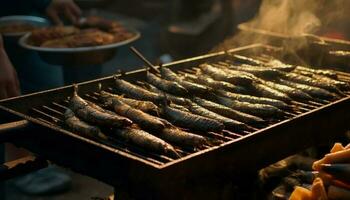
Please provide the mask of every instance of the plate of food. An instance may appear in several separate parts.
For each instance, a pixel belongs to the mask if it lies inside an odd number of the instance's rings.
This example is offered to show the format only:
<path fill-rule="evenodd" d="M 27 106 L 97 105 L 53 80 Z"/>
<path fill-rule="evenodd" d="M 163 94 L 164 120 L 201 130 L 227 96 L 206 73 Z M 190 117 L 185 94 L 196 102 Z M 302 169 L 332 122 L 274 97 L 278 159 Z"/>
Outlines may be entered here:
<path fill-rule="evenodd" d="M 63 65 L 70 64 L 99 64 L 105 61 L 113 55 L 118 47 L 122 46 L 134 41 L 140 37 L 140 33 L 137 31 L 127 27 L 115 20 L 111 20 L 92 16 L 93 17 L 82 18 L 78 24 L 69 26 L 55 26 L 36 29 L 22 37 L 19 41 L 21 47 L 38 52 L 41 57 L 50 64 L 59 64 Z"/>

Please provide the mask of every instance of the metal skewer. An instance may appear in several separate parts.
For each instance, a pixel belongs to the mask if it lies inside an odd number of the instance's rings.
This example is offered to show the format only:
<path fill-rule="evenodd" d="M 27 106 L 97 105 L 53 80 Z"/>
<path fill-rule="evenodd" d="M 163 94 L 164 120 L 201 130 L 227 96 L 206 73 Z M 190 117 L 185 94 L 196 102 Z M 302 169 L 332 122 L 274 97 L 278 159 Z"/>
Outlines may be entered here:
<path fill-rule="evenodd" d="M 134 47 L 132 45 L 130 48 L 143 62 L 148 65 L 148 67 L 156 73 L 160 73 L 160 71 L 149 61 Z"/>

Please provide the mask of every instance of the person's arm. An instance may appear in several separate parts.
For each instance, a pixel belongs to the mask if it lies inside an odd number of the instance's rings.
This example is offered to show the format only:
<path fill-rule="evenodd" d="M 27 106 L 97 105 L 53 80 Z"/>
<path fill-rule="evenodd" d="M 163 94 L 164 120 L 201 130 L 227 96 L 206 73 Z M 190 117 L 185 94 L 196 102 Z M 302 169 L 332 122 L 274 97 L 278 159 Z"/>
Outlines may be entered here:
<path fill-rule="evenodd" d="M 4 48 L 3 43 L 2 37 L 0 34 L 0 99 L 9 98 L 9 97 L 18 96 L 20 93 L 20 89 L 19 82 L 17 76 L 17 74 L 8 57 Z"/>

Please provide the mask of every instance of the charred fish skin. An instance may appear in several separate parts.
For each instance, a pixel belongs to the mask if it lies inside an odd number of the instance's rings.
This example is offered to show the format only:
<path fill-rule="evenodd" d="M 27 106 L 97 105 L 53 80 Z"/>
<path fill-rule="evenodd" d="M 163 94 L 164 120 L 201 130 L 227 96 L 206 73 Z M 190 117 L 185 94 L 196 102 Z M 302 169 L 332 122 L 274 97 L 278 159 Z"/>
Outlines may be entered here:
<path fill-rule="evenodd" d="M 228 91 L 243 94 L 247 94 L 248 92 L 245 88 L 240 86 L 234 85 L 228 82 L 223 81 L 219 81 L 215 80 L 208 76 L 203 75 L 197 76 L 190 74 L 185 74 L 184 77 L 187 80 L 195 82 L 199 84 L 207 85 L 207 86 L 216 90 L 222 89 Z"/>
<path fill-rule="evenodd" d="M 265 121 L 259 117 L 244 113 L 216 103 L 206 100 L 202 99 L 195 97 L 197 98 L 193 98 L 193 101 L 199 105 L 211 111 L 226 117 L 254 126 L 260 126 L 266 123 L 265 122 Z"/>
<path fill-rule="evenodd" d="M 282 78 L 290 81 L 306 85 L 322 88 L 331 92 L 334 92 L 338 94 L 342 94 L 336 86 L 329 83 L 305 76 L 299 74 L 293 73 L 285 73 Z"/>
<path fill-rule="evenodd" d="M 202 73 L 206 74 L 216 80 L 229 82 L 229 83 L 241 85 L 247 85 L 252 83 L 252 78 L 241 74 L 236 74 L 228 73 L 224 71 L 209 64 L 202 64 L 198 67 L 200 67 Z"/>
<path fill-rule="evenodd" d="M 76 117 L 74 113 L 71 109 L 68 108 L 65 112 L 64 115 L 64 120 L 66 125 L 73 131 L 86 136 L 91 137 L 98 138 L 106 140 L 109 138 L 104 134 L 101 131 L 98 127 L 90 125 Z"/>
<path fill-rule="evenodd" d="M 314 74 L 325 76 L 333 79 L 337 79 L 338 77 L 337 72 L 332 70 L 324 70 L 314 69 L 306 67 L 300 66 L 296 66 L 295 70 L 300 71 L 308 72 Z"/>
<path fill-rule="evenodd" d="M 260 96 L 266 97 L 274 99 L 277 99 L 286 102 L 290 102 L 292 99 L 290 97 L 283 93 L 279 91 L 265 85 L 260 83 L 254 83 L 250 85 L 250 89 L 255 93 L 256 93 Z"/>
<path fill-rule="evenodd" d="M 167 80 L 172 81 L 174 81 L 178 83 L 185 88 L 188 92 L 201 95 L 207 93 L 210 89 L 205 86 L 191 82 L 185 80 L 180 77 L 174 72 L 167 68 L 163 67 L 161 67 L 160 70 L 161 76 Z"/>
<path fill-rule="evenodd" d="M 166 80 L 159 77 L 151 73 L 147 72 L 147 77 L 146 75 L 147 81 L 147 82 L 153 85 L 161 90 L 165 91 L 172 94 L 181 95 L 187 95 L 188 93 L 188 91 L 182 86 L 176 82 Z"/>
<path fill-rule="evenodd" d="M 264 62 L 263 62 L 259 60 L 244 56 L 236 54 L 229 54 L 230 58 L 234 60 L 240 62 L 238 63 L 243 63 L 251 65 L 260 66 L 264 65 Z"/>
<path fill-rule="evenodd" d="M 94 104 L 90 103 L 89 103 L 77 95 L 76 91 L 75 91 L 73 96 L 70 100 L 70 104 L 69 106 L 70 108 L 77 116 L 85 121 L 89 122 L 93 124 L 104 126 L 117 127 L 121 127 L 128 126 L 132 124 L 132 121 L 127 118 L 105 111 L 100 107 Z"/>
<path fill-rule="evenodd" d="M 159 111 L 158 106 L 156 106 L 153 102 L 149 101 L 136 100 L 134 99 L 123 97 L 119 95 L 114 94 L 104 91 L 102 91 L 100 92 L 101 98 L 114 98 L 118 99 L 124 103 L 125 103 L 132 107 L 140 110 L 147 113 L 154 115 L 159 116 Z"/>
<path fill-rule="evenodd" d="M 153 102 L 154 103 L 158 103 L 162 101 L 163 99 L 161 96 L 153 92 L 147 90 L 143 88 L 130 83 L 126 81 L 121 79 L 115 78 L 115 85 L 114 90 L 127 96 L 138 100 L 149 101 Z"/>
<path fill-rule="evenodd" d="M 330 92 L 321 88 L 311 86 L 302 84 L 296 83 L 282 79 L 277 80 L 282 84 L 295 88 L 299 89 L 304 92 L 308 94 L 313 97 L 321 99 L 332 100 L 339 98 L 337 95 Z"/>
<path fill-rule="evenodd" d="M 118 114 L 128 118 L 138 125 L 143 129 L 159 131 L 165 128 L 165 124 L 158 118 L 154 116 L 148 114 L 132 107 L 115 98 L 110 98 L 106 97 L 108 98 L 102 98 L 102 101 L 112 106 L 114 111 Z"/>
<path fill-rule="evenodd" d="M 309 101 L 313 99 L 310 95 L 306 93 L 301 90 L 285 85 L 269 81 L 263 81 L 263 84 L 269 87 L 284 93 L 288 95 L 291 98 L 299 101 L 306 102 L 304 101 Z"/>
<path fill-rule="evenodd" d="M 217 102 L 231 108 L 242 112 L 261 117 L 271 118 L 272 117 L 281 117 L 285 116 L 285 115 L 283 111 L 273 106 L 262 104 L 254 104 L 232 100 L 228 98 L 220 96 L 216 96 L 216 98 Z"/>
<path fill-rule="evenodd" d="M 241 122 L 222 116 L 205 108 L 198 105 L 194 103 L 191 103 L 189 106 L 189 110 L 193 113 L 199 115 L 216 120 L 224 124 L 224 125 L 226 129 L 231 131 L 235 131 L 252 130 L 252 128 L 245 124 Z"/>
<path fill-rule="evenodd" d="M 150 84 L 146 83 L 145 82 L 145 86 L 151 91 L 158 94 L 158 95 L 162 97 L 162 101 L 163 100 L 166 98 L 175 104 L 183 105 L 187 105 L 187 100 L 185 98 L 177 96 L 174 95 L 163 91 Z"/>
<path fill-rule="evenodd" d="M 216 132 L 220 132 L 224 129 L 224 125 L 216 120 L 215 120 L 197 115 L 187 112 L 173 108 L 165 104 L 163 105 L 162 106 L 162 114 L 172 123 L 181 127 L 188 128 L 194 130 L 206 132 L 210 132 L 211 131 Z"/>
<path fill-rule="evenodd" d="M 280 109 L 290 110 L 291 108 L 290 106 L 282 101 L 274 99 L 259 97 L 248 95 L 237 94 L 221 90 L 219 90 L 215 93 L 221 96 L 227 97 L 234 100 L 256 104 L 264 104 L 273 106 Z"/>
<path fill-rule="evenodd" d="M 206 144 L 207 142 L 206 138 L 202 136 L 187 132 L 175 127 L 168 127 L 164 129 L 163 129 L 160 135 L 158 136 L 162 139 L 178 145 L 181 146 L 196 147 L 200 147 Z"/>
<path fill-rule="evenodd" d="M 113 133 L 118 136 L 131 143 L 154 152 L 160 153 L 171 156 L 172 157 L 179 158 L 180 156 L 176 151 L 173 146 L 169 144 L 163 140 L 157 137 L 152 135 L 145 131 L 139 129 L 131 128 L 119 128 L 113 130 Z"/>

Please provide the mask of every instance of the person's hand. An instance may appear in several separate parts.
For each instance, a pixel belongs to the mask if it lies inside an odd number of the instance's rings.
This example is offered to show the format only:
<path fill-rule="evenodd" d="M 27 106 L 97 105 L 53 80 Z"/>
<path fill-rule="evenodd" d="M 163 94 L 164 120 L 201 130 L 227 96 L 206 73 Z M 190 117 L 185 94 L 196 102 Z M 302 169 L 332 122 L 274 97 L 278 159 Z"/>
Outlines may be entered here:
<path fill-rule="evenodd" d="M 81 11 L 79 7 L 75 4 L 73 0 L 52 0 L 48 7 L 46 9 L 46 13 L 51 19 L 54 23 L 58 25 L 62 25 L 63 24 L 60 18 L 61 14 L 62 15 L 64 16 L 74 24 L 77 23 L 79 18 L 81 14 Z"/>
<path fill-rule="evenodd" d="M 19 82 L 17 76 L 17 74 L 8 57 L 5 51 L 3 44 L 2 36 L 0 34 L 0 99 L 9 98 L 9 97 L 18 96 L 20 93 L 20 89 Z"/>

